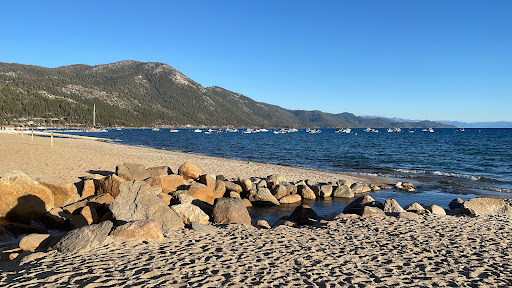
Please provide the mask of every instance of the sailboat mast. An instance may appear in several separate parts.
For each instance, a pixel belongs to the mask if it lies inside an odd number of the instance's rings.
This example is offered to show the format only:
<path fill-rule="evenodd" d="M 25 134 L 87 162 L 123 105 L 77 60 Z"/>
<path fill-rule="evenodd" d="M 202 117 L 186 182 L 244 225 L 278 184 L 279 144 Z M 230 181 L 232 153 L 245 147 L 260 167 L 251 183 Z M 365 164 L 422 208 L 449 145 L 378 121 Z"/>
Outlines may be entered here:
<path fill-rule="evenodd" d="M 95 105 L 94 103 L 93 110 L 93 128 L 95 128 L 96 127 L 95 122 Z"/>

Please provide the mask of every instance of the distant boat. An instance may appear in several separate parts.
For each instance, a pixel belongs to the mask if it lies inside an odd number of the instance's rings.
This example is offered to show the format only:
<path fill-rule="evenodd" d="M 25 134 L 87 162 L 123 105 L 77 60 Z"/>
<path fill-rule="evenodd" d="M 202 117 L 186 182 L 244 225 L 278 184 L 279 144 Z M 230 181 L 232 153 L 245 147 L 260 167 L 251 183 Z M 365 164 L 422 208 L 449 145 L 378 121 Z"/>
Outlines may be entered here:
<path fill-rule="evenodd" d="M 170 132 L 172 133 L 176 133 L 180 131 L 177 129 L 171 129 Z"/>
<path fill-rule="evenodd" d="M 410 134 L 411 133 L 414 133 L 416 131 L 412 129 L 409 129 Z"/>
<path fill-rule="evenodd" d="M 93 110 L 93 124 L 92 128 L 88 128 L 83 131 L 84 132 L 96 132 L 94 133 L 101 132 L 107 132 L 109 131 L 103 128 L 100 128 L 96 127 L 96 120 L 95 109 L 95 105 L 94 103 Z"/>
<path fill-rule="evenodd" d="M 204 132 L 207 134 L 210 134 L 215 131 L 211 129 L 208 129 Z"/>
<path fill-rule="evenodd" d="M 244 131 L 243 130 L 243 134 L 250 134 L 255 132 L 253 129 L 249 128 L 247 129 Z"/>
<path fill-rule="evenodd" d="M 351 133 L 351 128 L 341 128 L 336 130 L 335 129 L 335 133 Z"/>
<path fill-rule="evenodd" d="M 204 132 L 200 129 L 196 129 L 194 130 L 193 131 L 193 132 L 197 133 L 201 133 Z"/>
<path fill-rule="evenodd" d="M 160 129 L 158 128 L 152 128 L 152 131 L 160 131 Z"/>
<path fill-rule="evenodd" d="M 226 132 L 232 132 L 230 133 L 239 132 L 239 130 L 235 128 L 228 128 L 227 127 Z"/>
<path fill-rule="evenodd" d="M 394 132 L 394 129 L 393 128 L 389 128 L 388 127 L 387 132 Z"/>
<path fill-rule="evenodd" d="M 462 132 L 465 132 L 465 128 L 462 128 L 458 131 Z"/>
<path fill-rule="evenodd" d="M 434 129 L 433 128 L 429 128 L 428 131 L 428 132 L 433 133 L 434 133 Z"/>
<path fill-rule="evenodd" d="M 312 134 L 316 134 L 321 133 L 321 130 L 316 128 L 312 129 L 309 129 L 309 127 L 306 131 L 307 133 Z"/>
<path fill-rule="evenodd" d="M 370 132 L 375 133 L 380 132 L 376 129 L 368 128 L 364 130 L 366 132 Z"/>

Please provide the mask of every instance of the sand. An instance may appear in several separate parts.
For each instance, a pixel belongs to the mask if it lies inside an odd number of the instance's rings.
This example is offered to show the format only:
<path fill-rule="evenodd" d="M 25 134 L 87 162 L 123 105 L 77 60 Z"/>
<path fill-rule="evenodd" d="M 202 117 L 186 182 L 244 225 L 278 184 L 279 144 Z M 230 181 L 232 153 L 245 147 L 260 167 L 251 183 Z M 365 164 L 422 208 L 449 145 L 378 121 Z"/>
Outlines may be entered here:
<path fill-rule="evenodd" d="M 142 241 L 127 241 L 110 237 L 104 245 L 80 254 L 68 254 L 55 251 L 31 253 L 25 252 L 12 261 L 5 258 L 0 259 L 0 287 L 512 287 L 512 218 L 498 216 L 479 217 L 420 215 L 406 213 L 399 217 L 390 216 L 366 218 L 341 214 L 331 221 L 324 221 L 318 225 L 295 228 L 283 226 L 268 230 L 240 224 L 217 226 L 213 232 L 205 233 L 184 229 L 170 234 L 164 240 Z M 314 178 L 328 180 L 349 176 L 281 166 L 230 160 L 173 152 L 81 140 L 57 139 L 53 148 L 49 148 L 49 139 L 24 137 L 0 134 L 1 151 L 0 174 L 15 169 L 24 171 L 33 177 L 47 174 L 73 181 L 92 170 L 111 171 L 119 162 L 134 162 L 149 166 L 168 165 L 174 170 L 185 160 L 196 163 L 208 173 L 229 175 L 233 177 L 264 176 L 282 172 L 291 180 Z"/>

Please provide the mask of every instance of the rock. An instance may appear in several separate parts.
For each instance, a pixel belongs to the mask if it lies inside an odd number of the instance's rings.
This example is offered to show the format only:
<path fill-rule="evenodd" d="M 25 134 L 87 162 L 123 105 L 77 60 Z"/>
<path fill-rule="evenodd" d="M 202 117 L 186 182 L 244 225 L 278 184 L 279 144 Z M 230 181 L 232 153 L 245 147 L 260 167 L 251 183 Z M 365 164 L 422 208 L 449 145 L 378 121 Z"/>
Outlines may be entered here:
<path fill-rule="evenodd" d="M 215 175 L 208 174 L 204 174 L 199 176 L 198 182 L 208 187 L 208 188 L 215 189 L 217 180 Z"/>
<path fill-rule="evenodd" d="M 389 199 L 385 201 L 384 205 L 384 209 L 383 209 L 385 213 L 403 213 L 407 211 L 403 209 L 395 199 Z"/>
<path fill-rule="evenodd" d="M 307 179 L 305 182 L 307 186 L 311 187 L 316 185 L 317 183 L 317 181 L 312 179 Z"/>
<path fill-rule="evenodd" d="M 279 199 L 280 204 L 288 204 L 295 203 L 303 201 L 302 200 L 301 196 L 298 194 L 292 194 L 283 197 Z"/>
<path fill-rule="evenodd" d="M 224 197 L 225 193 L 226 193 L 226 189 L 225 182 L 223 181 L 216 181 L 216 183 L 214 191 L 215 198 L 220 198 Z"/>
<path fill-rule="evenodd" d="M 176 191 L 179 187 L 184 185 L 185 184 L 183 176 L 179 175 L 159 175 L 161 176 L 152 177 L 145 180 L 144 181 L 149 184 L 155 186 L 153 185 L 157 185 L 162 188 L 162 192 L 167 194 L 171 192 Z"/>
<path fill-rule="evenodd" d="M 185 224 L 192 222 L 198 222 L 204 224 L 208 224 L 209 222 L 210 217 L 206 214 L 198 207 L 190 203 L 185 203 L 183 204 L 182 204 L 171 206 L 171 208 L 182 220 Z"/>
<path fill-rule="evenodd" d="M 376 207 L 377 207 L 383 210 L 384 206 L 383 204 L 379 202 L 374 200 L 371 196 L 368 195 L 357 198 L 351 202 L 344 208 L 343 213 L 350 214 L 355 214 L 362 215 L 365 206 Z"/>
<path fill-rule="evenodd" d="M 267 188 L 267 184 L 266 180 L 262 180 L 264 179 L 260 180 L 256 185 L 256 188 Z"/>
<path fill-rule="evenodd" d="M 256 227 L 266 229 L 271 229 L 271 227 L 266 220 L 258 220 L 255 224 Z"/>
<path fill-rule="evenodd" d="M 73 213 L 78 209 L 84 207 L 90 203 L 97 206 L 103 204 L 109 204 L 113 202 L 114 198 L 109 194 L 101 194 L 103 195 L 96 196 L 89 198 L 80 200 L 74 203 L 72 203 L 63 207 L 62 208 L 65 213 L 70 214 L 75 214 L 77 213 Z"/>
<path fill-rule="evenodd" d="M 371 189 L 368 184 L 360 182 L 358 182 L 351 185 L 352 192 L 357 195 L 358 194 L 362 194 L 371 192 Z"/>
<path fill-rule="evenodd" d="M 189 192 L 182 190 L 178 190 L 180 191 L 176 191 L 171 194 L 172 198 L 171 197 L 170 205 L 175 205 L 187 203 L 192 203 L 195 199 L 194 197 L 189 194 L 187 193 Z"/>
<path fill-rule="evenodd" d="M 313 190 L 308 186 L 304 183 L 302 184 L 300 184 L 297 186 L 298 194 L 302 196 L 303 199 L 316 199 L 316 196 Z"/>
<path fill-rule="evenodd" d="M 350 187 L 346 185 L 343 185 L 339 186 L 334 190 L 333 195 L 334 197 L 347 198 L 352 198 L 355 196 Z"/>
<path fill-rule="evenodd" d="M 151 178 L 152 177 L 156 177 L 169 175 L 173 174 L 173 172 L 170 167 L 166 166 L 158 166 L 154 167 L 150 167 L 146 169 L 149 173 Z M 134 180 L 136 180 L 135 178 Z"/>
<path fill-rule="evenodd" d="M 66 213 L 62 208 L 53 208 L 44 215 L 42 220 L 45 226 L 48 227 L 56 229 L 64 230 L 68 228 L 70 220 L 72 216 L 70 213 Z"/>
<path fill-rule="evenodd" d="M 13 234 L 2 226 L 0 226 L 0 243 L 12 242 L 16 241 L 16 238 L 14 234 Z"/>
<path fill-rule="evenodd" d="M 276 174 L 268 177 L 266 181 L 267 182 L 267 186 L 269 189 L 273 189 L 279 184 L 282 182 L 286 182 L 285 176 L 280 174 Z"/>
<path fill-rule="evenodd" d="M 0 178 L 0 218 L 17 218 L 29 220 L 41 218 L 45 213 L 53 208 L 55 203 L 54 196 L 51 190 L 29 177 L 24 173 L 20 171 L 11 171 Z"/>
<path fill-rule="evenodd" d="M 423 213 L 425 210 L 423 206 L 421 204 L 417 203 L 413 203 L 405 207 L 405 210 L 409 212 L 419 213 Z"/>
<path fill-rule="evenodd" d="M 383 210 L 376 207 L 366 206 L 363 208 L 362 217 L 372 217 L 377 216 L 379 217 L 386 216 Z"/>
<path fill-rule="evenodd" d="M 410 182 L 406 182 L 408 183 L 403 183 L 401 184 L 402 188 L 402 189 L 406 190 L 410 188 L 412 188 L 415 186 Z"/>
<path fill-rule="evenodd" d="M 217 233 L 217 228 L 213 227 L 212 225 L 199 223 L 197 222 L 191 222 L 186 225 L 188 229 L 190 229 L 200 233 L 212 234 Z"/>
<path fill-rule="evenodd" d="M 115 198 L 118 196 L 119 192 L 119 185 L 124 182 L 126 182 L 127 181 L 118 176 L 114 174 L 111 175 L 106 177 L 100 180 L 98 184 L 97 195 L 108 194 Z"/>
<path fill-rule="evenodd" d="M 349 187 L 353 184 L 349 181 L 345 179 L 342 179 L 336 182 L 336 186 L 341 186 L 345 185 Z"/>
<path fill-rule="evenodd" d="M 162 202 L 159 198 L 150 191 L 151 187 L 149 184 L 141 181 L 135 181 L 131 182 L 124 182 L 119 186 L 120 192 L 118 196 L 110 206 L 110 210 L 118 221 L 155 220 L 161 225 L 163 233 L 167 233 L 171 230 L 178 230 L 183 228 L 184 224 L 180 217 L 169 207 Z"/>
<path fill-rule="evenodd" d="M 460 198 L 455 198 L 457 199 L 453 199 L 449 204 L 450 205 L 448 205 L 451 210 L 454 209 L 458 208 L 462 208 L 462 204 L 465 202 Z"/>
<path fill-rule="evenodd" d="M 16 237 L 23 235 L 35 233 L 40 234 L 48 234 L 48 230 L 37 226 L 26 224 L 11 222 L 9 223 L 1 224 L 0 228 L 1 227 Z M 6 234 L 9 235 L 11 234 Z"/>
<path fill-rule="evenodd" d="M 250 196 L 249 200 L 250 200 L 253 205 L 263 206 L 267 206 L 280 205 L 279 201 L 274 197 L 268 188 L 258 188 L 255 194 Z"/>
<path fill-rule="evenodd" d="M 381 189 L 378 185 L 374 184 L 370 184 L 369 186 L 372 192 L 377 192 L 381 190 Z"/>
<path fill-rule="evenodd" d="M 241 198 L 240 194 L 236 192 L 230 192 L 229 198 Z M 221 198 L 223 197 L 218 197 Z"/>
<path fill-rule="evenodd" d="M 382 190 L 392 190 L 392 187 L 389 185 L 381 184 L 383 185 L 379 185 L 379 188 Z"/>
<path fill-rule="evenodd" d="M 188 190 L 188 194 L 192 196 L 196 199 L 200 200 L 212 205 L 214 204 L 215 195 L 212 188 L 210 188 L 205 185 L 198 183 L 193 183 Z"/>
<path fill-rule="evenodd" d="M 119 238 L 132 239 L 148 240 L 155 239 L 163 239 L 164 237 L 161 229 L 161 225 L 157 221 L 151 220 L 135 220 L 137 221 L 130 222 L 118 227 L 112 231 L 111 236 Z"/>
<path fill-rule="evenodd" d="M 87 179 L 83 181 L 82 188 L 80 195 L 81 199 L 84 199 L 95 195 L 96 193 L 96 182 L 100 182 L 97 180 L 91 179 Z"/>
<path fill-rule="evenodd" d="M 25 236 L 20 240 L 19 247 L 24 250 L 35 250 L 40 247 L 43 242 L 44 241 L 50 237 L 50 234 L 37 234 L 33 233 L 35 234 L 30 234 L 26 236 Z"/>
<path fill-rule="evenodd" d="M 398 219 L 411 220 L 417 220 L 421 217 L 419 215 L 413 212 L 407 212 L 403 213 L 397 213 Z"/>
<path fill-rule="evenodd" d="M 434 215 L 439 215 L 443 216 L 447 215 L 445 210 L 441 207 L 437 205 L 433 204 L 435 205 L 427 206 L 424 208 L 429 211 Z"/>
<path fill-rule="evenodd" d="M 241 193 L 243 190 L 241 186 L 237 184 L 230 181 L 224 181 L 225 186 L 226 190 L 227 191 L 231 191 L 239 193 Z"/>
<path fill-rule="evenodd" d="M 63 183 L 44 181 L 39 179 L 38 182 L 51 190 L 54 196 L 54 207 L 62 207 L 69 204 L 80 200 L 80 197 L 77 191 L 77 189 L 74 183 Z"/>
<path fill-rule="evenodd" d="M 84 226 L 93 224 L 98 223 L 99 218 L 95 209 L 90 207 L 91 206 L 86 206 L 80 209 L 80 213 L 76 215 L 72 215 L 70 220 L 70 224 L 73 229 L 79 228 Z"/>
<path fill-rule="evenodd" d="M 244 203 L 245 207 L 252 207 L 252 203 L 251 202 L 249 199 L 244 199 L 246 198 L 242 199 Z"/>
<path fill-rule="evenodd" d="M 238 198 L 218 198 L 215 202 L 213 211 L 212 218 L 213 223 L 220 224 L 225 224 L 240 223 L 251 224 L 251 218 L 246 208 L 243 200 Z"/>
<path fill-rule="evenodd" d="M 243 191 L 250 191 L 252 189 L 253 185 L 252 181 L 249 179 L 239 179 L 238 182 L 241 187 Z"/>
<path fill-rule="evenodd" d="M 54 249 L 60 252 L 67 253 L 81 253 L 102 245 L 107 238 L 113 225 L 113 223 L 109 221 L 106 221 L 99 224 L 95 224 L 87 226 L 71 231 L 62 238 L 53 248 Z"/>
<path fill-rule="evenodd" d="M 197 179 L 201 174 L 201 169 L 200 169 L 195 165 L 190 162 L 186 161 L 188 162 L 185 162 L 180 166 L 178 170 L 178 174 L 183 176 L 185 180 L 193 179 Z"/>
<path fill-rule="evenodd" d="M 146 170 L 146 167 L 142 165 L 138 164 L 130 163 L 124 163 L 116 166 L 116 170 L 115 172 L 119 177 L 125 181 L 141 180 L 142 181 L 148 178 L 152 177 L 150 171 Z"/>
<path fill-rule="evenodd" d="M 499 215 L 512 216 L 512 207 L 500 200 L 492 198 L 478 197 L 479 198 L 474 198 L 466 201 L 462 204 L 462 208 L 468 209 L 472 216 L 473 215 L 479 216 L 492 215 Z"/>
<path fill-rule="evenodd" d="M 297 223 L 295 223 L 295 222 L 283 219 L 279 219 L 279 220 L 275 222 L 272 226 L 272 228 L 276 228 L 282 226 L 287 227 L 291 227 L 295 228 L 297 227 Z"/>
<path fill-rule="evenodd" d="M 322 219 L 310 206 L 306 205 L 298 205 L 292 213 L 287 219 L 287 220 L 292 221 L 298 224 L 299 225 L 311 225 Z"/>
<path fill-rule="evenodd" d="M 398 182 L 395 184 L 395 188 L 399 189 L 403 189 L 402 182 Z"/>
<path fill-rule="evenodd" d="M 329 197 L 332 195 L 333 189 L 332 185 L 328 184 L 321 184 L 323 183 L 312 186 L 311 188 L 314 192 L 317 197 L 319 197 L 324 198 Z"/>
<path fill-rule="evenodd" d="M 290 187 L 292 185 L 282 184 L 278 184 L 272 191 L 272 193 L 277 200 L 278 198 L 278 200 L 285 196 L 289 195 L 291 190 Z"/>
<path fill-rule="evenodd" d="M 171 205 L 171 201 L 173 198 L 173 196 L 168 194 L 162 193 L 161 193 L 156 196 L 166 205 L 169 206 Z M 194 197 L 189 196 L 192 198 Z M 191 199 L 190 203 L 192 201 Z"/>

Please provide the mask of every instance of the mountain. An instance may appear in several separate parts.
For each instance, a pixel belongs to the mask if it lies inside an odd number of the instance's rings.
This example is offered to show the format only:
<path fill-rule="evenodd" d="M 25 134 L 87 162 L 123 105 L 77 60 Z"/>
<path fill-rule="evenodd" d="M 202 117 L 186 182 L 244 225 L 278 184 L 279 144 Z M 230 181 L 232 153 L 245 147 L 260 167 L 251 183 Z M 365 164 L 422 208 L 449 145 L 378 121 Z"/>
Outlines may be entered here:
<path fill-rule="evenodd" d="M 453 125 L 459 128 L 512 128 L 512 122 L 508 121 L 485 122 L 468 122 L 448 121 L 438 121 L 441 123 L 449 125 Z"/>
<path fill-rule="evenodd" d="M 96 119 L 101 125 L 110 127 L 121 126 L 137 127 L 162 126 L 193 126 L 272 127 L 373 127 L 377 128 L 390 127 L 451 127 L 444 124 L 432 122 L 401 122 L 383 118 L 362 118 L 349 113 L 333 114 L 316 111 L 290 110 L 277 106 L 255 101 L 243 95 L 216 86 L 204 87 L 167 64 L 151 62 L 122 61 L 115 63 L 92 66 L 78 64 L 54 68 L 49 68 L 11 63 L 0 63 L 0 124 L 22 125 L 71 126 L 91 125 L 93 104 L 96 106 Z"/>

